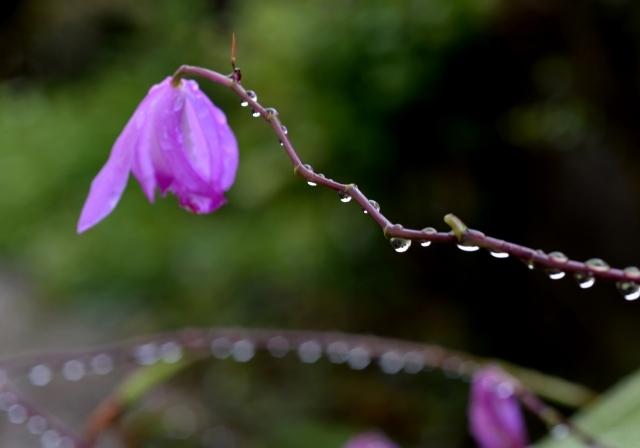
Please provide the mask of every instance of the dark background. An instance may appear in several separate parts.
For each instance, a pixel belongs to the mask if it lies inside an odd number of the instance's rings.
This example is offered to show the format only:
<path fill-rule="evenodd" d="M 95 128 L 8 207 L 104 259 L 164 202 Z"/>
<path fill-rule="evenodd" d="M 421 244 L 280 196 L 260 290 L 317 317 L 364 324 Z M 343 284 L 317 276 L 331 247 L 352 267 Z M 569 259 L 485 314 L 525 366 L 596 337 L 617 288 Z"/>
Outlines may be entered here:
<path fill-rule="evenodd" d="M 343 205 L 332 191 L 309 187 L 295 175 L 275 136 L 261 120 L 254 120 L 231 93 L 202 79 L 199 84 L 226 113 L 239 141 L 242 161 L 226 207 L 209 216 L 194 216 L 178 208 L 174 196 L 149 205 L 133 180 L 112 216 L 78 237 L 74 228 L 91 181 L 106 159 L 112 143 L 147 90 L 186 63 L 228 72 L 231 31 L 236 32 L 244 87 L 256 90 L 263 105 L 277 108 L 301 157 L 317 171 L 342 182 L 355 182 L 391 220 L 412 228 L 448 229 L 441 218 L 450 211 L 486 234 L 549 252 L 556 249 L 579 261 L 597 256 L 620 268 L 639 262 L 640 124 L 640 3 L 629 0 L 558 1 L 442 0 L 170 1 L 26 0 L 3 2 L 0 11 L 0 251 L 4 292 L 0 346 L 5 356 L 27 349 L 67 349 L 161 330 L 218 325 L 350 331 L 432 342 L 479 355 L 500 358 L 603 390 L 639 365 L 640 303 L 624 301 L 612 284 L 597 283 L 591 290 L 580 290 L 570 277 L 556 282 L 512 259 L 496 260 L 485 252 L 465 253 L 450 245 L 414 246 L 404 255 L 394 252 L 379 230 L 353 203 Z M 323 362 L 312 366 L 260 356 L 246 366 L 210 363 L 184 375 L 173 387 L 236 435 L 238 446 L 337 446 L 357 431 L 377 427 L 407 447 L 474 446 L 466 434 L 465 408 L 468 385 L 436 374 L 385 376 L 372 367 L 361 373 Z M 176 443 L 146 428 L 147 446 L 199 446 L 206 423 L 187 439 Z M 136 431 L 135 410 L 128 431 Z"/>

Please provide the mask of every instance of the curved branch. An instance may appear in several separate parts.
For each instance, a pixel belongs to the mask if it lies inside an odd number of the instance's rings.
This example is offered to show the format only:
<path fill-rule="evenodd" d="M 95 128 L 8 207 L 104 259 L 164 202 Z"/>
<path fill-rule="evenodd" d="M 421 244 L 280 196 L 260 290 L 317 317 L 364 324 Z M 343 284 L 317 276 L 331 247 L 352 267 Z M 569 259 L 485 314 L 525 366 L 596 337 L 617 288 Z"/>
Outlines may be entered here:
<path fill-rule="evenodd" d="M 310 166 L 303 163 L 291 143 L 275 109 L 262 107 L 240 83 L 240 70 L 235 68 L 233 74 L 228 76 L 206 69 L 193 66 L 183 65 L 174 73 L 174 79 L 178 80 L 185 76 L 198 76 L 227 87 L 269 123 L 281 142 L 294 167 L 294 173 L 315 184 L 323 186 L 349 196 L 362 207 L 383 230 L 385 236 L 402 247 L 406 247 L 406 241 L 452 243 L 472 249 L 483 248 L 495 254 L 500 258 L 510 255 L 525 261 L 529 267 L 547 270 L 553 278 L 561 278 L 563 273 L 568 272 L 588 277 L 580 284 L 585 289 L 594 283 L 589 278 L 618 282 L 622 293 L 629 301 L 640 297 L 640 290 L 635 282 L 640 282 L 640 270 L 634 267 L 623 269 L 615 269 L 596 259 L 585 262 L 574 261 L 557 252 L 549 254 L 523 246 L 487 236 L 482 232 L 468 228 L 454 215 L 446 215 L 445 220 L 453 229 L 449 232 L 437 232 L 432 229 L 417 230 L 407 229 L 400 225 L 395 225 L 379 211 L 376 203 L 372 203 L 355 184 L 342 184 L 313 171 Z"/>

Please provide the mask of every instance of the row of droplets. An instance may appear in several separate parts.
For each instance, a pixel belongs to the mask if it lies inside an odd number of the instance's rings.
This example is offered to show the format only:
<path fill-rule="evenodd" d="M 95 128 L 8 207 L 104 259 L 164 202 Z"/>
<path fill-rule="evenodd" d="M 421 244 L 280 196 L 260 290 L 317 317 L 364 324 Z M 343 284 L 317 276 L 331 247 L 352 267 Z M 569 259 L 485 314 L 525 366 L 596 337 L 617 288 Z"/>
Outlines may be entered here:
<path fill-rule="evenodd" d="M 42 448 L 76 448 L 76 442 L 70 437 L 61 435 L 50 423 L 45 417 L 37 413 L 31 412 L 28 407 L 22 404 L 18 396 L 14 393 L 10 391 L 0 392 L 0 411 L 5 412 L 9 422 L 16 425 L 26 424 L 27 431 L 32 434 L 38 436 Z"/>
<path fill-rule="evenodd" d="M 379 357 L 379 366 L 384 373 L 394 374 L 403 370 L 408 373 L 416 373 L 422 370 L 428 371 L 440 366 L 450 377 L 471 376 L 479 366 L 475 361 L 464 361 L 454 355 L 441 360 L 437 351 L 427 348 L 422 350 L 402 353 L 396 350 L 388 350 Z M 305 363 L 315 363 L 325 354 L 330 362 L 338 364 L 345 363 L 355 370 L 361 370 L 370 365 L 373 356 L 368 348 L 361 346 L 350 347 L 345 341 L 330 342 L 324 350 L 320 343 L 313 339 L 300 344 L 296 349 L 299 359 Z M 148 366 L 161 362 L 172 364 L 177 362 L 183 357 L 183 349 L 178 343 L 170 341 L 160 345 L 149 343 L 137 346 L 133 349 L 133 357 L 138 364 Z M 73 359 L 65 362 L 61 368 L 63 377 L 69 381 L 78 381 L 90 374 L 106 375 L 114 369 L 113 356 L 103 353 L 92 357 L 87 366 L 81 359 Z M 256 349 L 254 343 L 247 339 L 233 341 L 225 337 L 213 339 L 210 345 L 211 352 L 216 359 L 231 358 L 239 362 L 246 362 L 254 357 Z M 27 376 L 32 385 L 44 386 L 50 383 L 53 377 L 52 369 L 45 364 L 38 364 L 30 369 Z M 266 348 L 271 355 L 279 358 L 283 357 L 292 350 L 291 342 L 283 336 L 274 336 L 267 341 Z"/>
<path fill-rule="evenodd" d="M 634 266 L 631 266 L 624 269 L 624 273 L 630 279 L 617 282 L 616 285 L 619 292 L 627 300 L 632 301 L 640 298 L 640 286 L 635 280 L 640 281 L 640 269 Z M 595 283 L 595 278 L 591 272 L 578 272 L 573 275 L 574 279 L 580 288 L 585 289 L 592 287 Z M 407 251 L 411 246 L 412 241 L 408 239 L 397 237 L 392 237 L 389 242 L 396 252 L 402 253 Z M 597 258 L 591 258 L 584 263 L 593 271 L 604 272 L 608 271 L 610 267 L 604 260 Z M 550 268 L 545 270 L 550 279 L 557 280 L 564 278 L 566 273 L 560 269 L 554 268 Z M 548 254 L 551 259 L 558 263 L 567 263 L 569 260 L 567 256 L 561 252 L 555 251 Z M 458 244 L 457 247 L 461 250 L 467 252 L 473 252 L 479 250 L 480 246 Z M 508 258 L 509 254 L 505 252 L 495 251 L 488 251 L 493 257 L 501 259 Z M 351 201 L 351 196 L 345 192 L 339 191 L 338 195 L 341 201 L 345 203 Z M 431 227 L 423 228 L 422 232 L 428 235 L 436 234 L 437 230 Z M 375 200 L 369 200 L 370 204 L 378 211 L 380 211 L 380 206 Z M 534 260 L 525 261 L 530 270 L 535 268 L 535 264 Z M 432 242 L 428 240 L 422 240 L 419 244 L 423 247 L 428 247 Z M 365 209 L 363 213 L 368 213 Z"/>
<path fill-rule="evenodd" d="M 437 353 L 429 348 L 419 351 L 410 351 L 403 353 L 396 350 L 385 351 L 378 359 L 379 366 L 384 373 L 393 374 L 403 371 L 414 374 L 423 370 L 428 371 L 440 366 L 449 377 L 471 377 L 480 366 L 474 361 L 464 361 L 456 356 L 448 357 L 441 361 Z M 336 341 L 328 344 L 324 351 L 321 344 L 313 339 L 299 344 L 296 350 L 301 362 L 311 364 L 316 362 L 325 354 L 330 362 L 337 364 L 345 363 L 354 370 L 361 370 L 370 365 L 373 357 L 369 349 L 362 346 L 350 347 L 345 341 Z M 211 353 L 218 359 L 224 359 L 231 358 L 239 362 L 247 362 L 255 356 L 255 346 L 250 340 L 242 339 L 235 342 L 225 337 L 221 337 L 213 340 L 211 344 Z M 266 348 L 272 356 L 282 358 L 292 350 L 291 342 L 283 336 L 274 336 L 267 341 Z"/>
<path fill-rule="evenodd" d="M 640 286 L 633 279 L 616 282 L 617 289 L 625 299 L 631 301 L 640 298 Z M 580 288 L 587 289 L 595 285 L 595 278 L 591 272 L 578 272 L 573 275 L 574 279 Z M 411 246 L 412 241 L 404 238 L 394 237 L 390 239 L 390 243 L 395 250 L 400 253 L 406 252 Z M 598 258 L 593 258 L 584 263 L 593 270 L 603 272 L 610 269 L 609 264 Z M 564 278 L 566 273 L 559 269 L 551 268 L 545 270 L 550 279 L 557 280 Z M 632 265 L 624 270 L 627 277 L 640 281 L 640 269 Z M 564 263 L 568 262 L 568 257 L 562 253 L 556 251 L 549 254 L 550 258 L 557 262 Z M 479 251 L 479 246 L 458 244 L 458 248 L 467 252 Z M 346 203 L 350 202 L 352 198 L 347 192 L 338 191 L 338 196 L 341 202 Z M 510 257 L 508 253 L 497 251 L 489 251 L 493 257 L 501 259 Z M 436 229 L 428 227 L 421 231 L 427 235 L 437 233 Z M 258 96 L 253 90 L 247 90 L 247 95 L 256 102 Z M 376 211 L 380 211 L 380 204 L 374 200 L 369 200 L 370 204 Z M 432 242 L 428 240 L 422 240 L 419 244 L 423 247 L 428 247 Z M 535 269 L 534 260 L 525 261 L 530 269 Z M 256 109 L 252 108 L 252 115 L 259 118 L 260 114 Z M 313 168 L 308 164 L 302 165 L 309 171 L 314 172 Z M 241 106 L 246 107 L 249 103 L 242 98 Z M 317 186 L 316 182 L 308 180 L 308 185 Z M 269 113 L 278 114 L 274 109 L 268 109 Z M 284 134 L 288 134 L 287 128 L 282 126 Z M 324 178 L 323 174 L 317 172 L 316 176 Z M 368 213 L 364 208 L 363 213 Z"/>

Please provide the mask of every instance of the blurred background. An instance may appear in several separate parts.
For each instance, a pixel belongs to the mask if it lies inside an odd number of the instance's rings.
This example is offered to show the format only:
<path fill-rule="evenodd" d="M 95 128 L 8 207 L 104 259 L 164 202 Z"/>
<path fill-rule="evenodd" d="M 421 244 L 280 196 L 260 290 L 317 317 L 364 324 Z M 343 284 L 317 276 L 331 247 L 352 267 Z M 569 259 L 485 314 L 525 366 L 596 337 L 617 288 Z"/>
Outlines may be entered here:
<path fill-rule="evenodd" d="M 640 303 L 624 301 L 612 284 L 598 283 L 588 291 L 579 289 L 570 277 L 556 282 L 512 259 L 496 260 L 485 252 L 465 253 L 450 245 L 415 246 L 402 255 L 392 250 L 379 228 L 352 203 L 344 204 L 329 190 L 310 187 L 292 174 L 292 166 L 268 125 L 252 117 L 229 91 L 200 79 L 200 86 L 225 113 L 240 142 L 241 164 L 226 206 L 210 216 L 196 216 L 179 208 L 173 195 L 150 205 L 133 179 L 115 211 L 99 225 L 79 237 L 74 230 L 91 181 L 108 157 L 111 146 L 147 90 L 186 63 L 229 73 L 231 32 L 238 36 L 237 60 L 245 87 L 256 91 L 263 106 L 277 108 L 302 159 L 329 177 L 359 186 L 391 220 L 416 229 L 431 226 L 447 231 L 442 216 L 454 212 L 470 226 L 490 235 L 549 252 L 557 249 L 580 261 L 599 256 L 617 268 L 640 263 L 640 100 L 640 3 L 629 0 L 273 0 L 265 3 L 255 0 L 6 0 L 0 8 L 0 354 L 6 356 L 30 350 L 68 350 L 163 330 L 215 325 L 347 331 L 433 342 L 479 355 L 501 358 L 603 390 L 640 366 Z M 337 447 L 358 431 L 378 427 L 405 447 L 471 447 L 465 414 L 468 384 L 438 374 L 387 376 L 373 366 L 359 373 L 325 361 L 303 366 L 292 355 L 279 361 L 260 354 L 248 364 L 208 361 L 177 378 L 152 402 L 131 411 L 122 427 L 142 446 L 269 447 Z M 113 383 L 94 381 L 83 385 L 59 382 L 58 393 L 38 393 L 40 403 L 77 424 Z M 187 418 L 189 431 L 170 431 L 165 422 Z M 2 446 L 30 446 L 5 436 Z M 544 432 L 533 424 L 533 438 Z"/>

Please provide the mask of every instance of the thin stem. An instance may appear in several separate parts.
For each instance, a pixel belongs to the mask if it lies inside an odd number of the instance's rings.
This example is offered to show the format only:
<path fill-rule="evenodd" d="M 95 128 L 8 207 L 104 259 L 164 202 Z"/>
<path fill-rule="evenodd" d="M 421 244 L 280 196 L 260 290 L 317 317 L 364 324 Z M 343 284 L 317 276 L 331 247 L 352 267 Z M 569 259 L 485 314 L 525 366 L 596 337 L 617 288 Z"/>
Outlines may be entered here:
<path fill-rule="evenodd" d="M 533 393 L 521 384 L 517 384 L 516 393 L 519 397 L 522 404 L 538 417 L 542 421 L 550 427 L 556 427 L 560 425 L 564 426 L 568 432 L 578 439 L 581 443 L 590 448 L 611 448 L 604 444 L 585 432 L 565 416 L 552 407 L 542 401 Z"/>
<path fill-rule="evenodd" d="M 54 370 L 61 369 L 68 360 L 77 360 L 91 366 L 92 358 L 108 355 L 115 363 L 138 364 L 137 349 L 145 345 L 153 344 L 150 348 L 159 351 L 164 344 L 177 344 L 181 349 L 189 351 L 194 356 L 204 356 L 210 354 L 214 340 L 227 345 L 227 355 L 233 354 L 234 343 L 244 340 L 257 350 L 273 350 L 273 341 L 280 341 L 280 346 L 292 351 L 299 350 L 305 342 L 313 341 L 320 352 L 329 356 L 338 349 L 343 350 L 341 362 L 347 362 L 354 348 L 362 349 L 368 358 L 381 360 L 392 352 L 399 357 L 396 361 L 408 372 L 428 371 L 438 367 L 448 376 L 454 378 L 471 378 L 478 369 L 486 365 L 499 365 L 540 396 L 568 407 L 579 408 L 592 400 L 598 395 L 586 387 L 530 369 L 518 366 L 498 360 L 479 357 L 464 352 L 447 349 L 437 345 L 368 335 L 315 331 L 273 330 L 216 327 L 208 329 L 189 329 L 147 336 L 133 340 L 69 353 L 37 354 L 0 360 L 0 368 L 10 376 L 24 374 L 34 365 L 43 364 Z"/>
<path fill-rule="evenodd" d="M 57 432 L 58 437 L 72 439 L 76 448 L 89 448 L 94 445 L 89 444 L 80 437 L 59 419 L 45 411 L 24 396 L 21 390 L 16 387 L 8 379 L 4 378 L 0 380 L 0 395 L 4 403 L 8 405 L 10 402 L 10 407 L 5 410 L 12 413 L 11 407 L 16 406 L 22 406 L 21 411 L 15 410 L 13 412 L 22 412 L 19 418 L 26 422 L 35 417 L 40 417 L 46 420 L 45 429 Z"/>
<path fill-rule="evenodd" d="M 369 200 L 355 184 L 343 184 L 321 176 L 306 168 L 285 133 L 277 113 L 270 109 L 266 109 L 250 96 L 239 82 L 238 69 L 229 77 L 210 70 L 194 66 L 182 65 L 173 76 L 177 81 L 184 76 L 198 76 L 222 85 L 234 92 L 240 99 L 246 102 L 264 118 L 275 131 L 294 167 L 294 172 L 307 180 L 339 192 L 347 193 L 361 206 L 382 229 L 386 238 L 401 238 L 409 240 L 438 242 L 480 247 L 493 252 L 500 252 L 525 260 L 531 267 L 575 273 L 588 273 L 597 279 L 619 282 L 640 282 L 640 270 L 604 269 L 582 262 L 552 257 L 541 251 L 487 236 L 483 233 L 469 228 L 456 218 L 463 228 L 452 226 L 453 231 L 431 233 L 405 228 L 399 225 L 395 225 L 370 203 Z"/>

